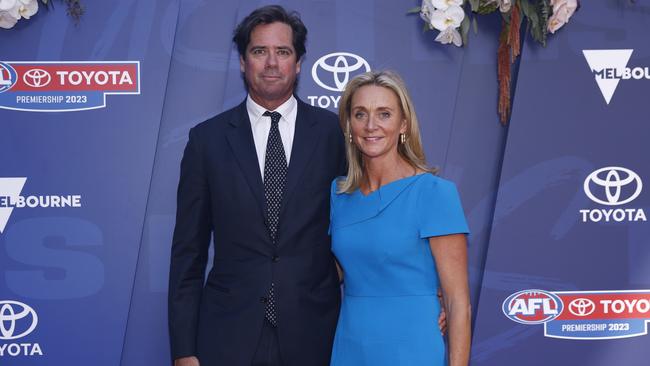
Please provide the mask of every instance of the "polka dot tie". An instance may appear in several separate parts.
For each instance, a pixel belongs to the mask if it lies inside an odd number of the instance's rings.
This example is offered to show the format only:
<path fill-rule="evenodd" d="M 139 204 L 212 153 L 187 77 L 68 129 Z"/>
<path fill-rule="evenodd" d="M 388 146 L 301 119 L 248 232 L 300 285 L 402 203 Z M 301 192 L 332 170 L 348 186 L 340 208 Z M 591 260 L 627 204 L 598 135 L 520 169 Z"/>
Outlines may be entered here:
<path fill-rule="evenodd" d="M 287 170 L 287 161 L 281 138 L 279 131 L 278 124 L 281 117 L 280 113 L 266 111 L 263 115 L 271 118 L 271 127 L 268 138 L 266 150 L 264 172 L 264 190 L 267 213 L 267 225 L 272 243 L 277 246 L 277 234 L 282 198 L 286 180 Z M 275 297 L 274 284 L 272 283 L 269 292 L 265 310 L 265 315 L 267 319 L 273 326 L 277 326 L 277 319 Z"/>

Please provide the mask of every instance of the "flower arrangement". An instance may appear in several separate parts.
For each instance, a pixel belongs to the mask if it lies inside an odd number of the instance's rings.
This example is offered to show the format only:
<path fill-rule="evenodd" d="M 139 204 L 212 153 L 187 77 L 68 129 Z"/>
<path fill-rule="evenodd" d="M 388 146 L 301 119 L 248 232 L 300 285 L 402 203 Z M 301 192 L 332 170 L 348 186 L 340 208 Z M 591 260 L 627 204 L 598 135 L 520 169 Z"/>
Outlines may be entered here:
<path fill-rule="evenodd" d="M 425 24 L 423 29 L 440 31 L 434 40 L 443 44 L 453 44 L 459 47 L 468 43 L 468 36 L 470 27 L 477 31 L 477 15 L 484 15 L 499 11 L 502 16 L 502 27 L 499 40 L 497 70 L 499 85 L 499 96 L 498 111 L 501 123 L 505 124 L 509 118 L 511 103 L 510 96 L 511 66 L 520 54 L 521 48 L 520 36 L 522 21 L 527 20 L 527 28 L 534 40 L 545 46 L 548 33 L 553 34 L 566 24 L 579 7 L 579 0 L 423 0 L 421 6 L 411 9 L 408 13 L 419 14 Z M 467 9 L 472 16 L 472 21 L 466 14 Z"/>
<path fill-rule="evenodd" d="M 9 29 L 13 28 L 20 19 L 29 19 L 39 11 L 39 1 L 48 9 L 54 6 L 52 0 L 0 0 L 0 28 Z M 60 0 L 66 4 L 68 14 L 77 23 L 84 12 L 84 9 L 81 5 L 80 0 Z"/>

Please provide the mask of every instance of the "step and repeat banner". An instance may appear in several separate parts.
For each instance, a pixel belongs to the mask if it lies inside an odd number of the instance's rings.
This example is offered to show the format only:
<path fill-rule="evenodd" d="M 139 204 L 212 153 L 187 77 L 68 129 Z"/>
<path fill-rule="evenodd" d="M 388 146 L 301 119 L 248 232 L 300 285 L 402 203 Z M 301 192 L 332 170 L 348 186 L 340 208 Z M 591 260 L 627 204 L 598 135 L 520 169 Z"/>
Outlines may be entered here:
<path fill-rule="evenodd" d="M 650 169 L 648 164 L 650 129 L 647 106 L 650 93 L 650 44 L 647 39 L 650 15 L 647 6 L 636 8 L 625 2 L 583 2 L 578 17 L 549 42 L 549 48 L 525 47 L 520 66 L 513 113 L 504 158 L 475 327 L 472 354 L 472 365 L 647 365 L 650 353 L 647 323 L 650 319 L 650 228 L 648 224 Z"/>
<path fill-rule="evenodd" d="M 332 0 L 309 2 L 295 0 L 278 2 L 299 12 L 309 31 L 297 95 L 309 104 L 336 111 L 346 81 L 367 70 L 394 69 L 403 76 L 415 101 L 429 163 L 440 168 L 442 176 L 457 183 L 472 232 L 469 247 L 472 302 L 476 317 L 472 365 L 580 365 L 637 364 L 647 357 L 645 316 L 650 310 L 650 271 L 644 266 L 648 231 L 643 182 L 650 174 L 644 163 L 644 139 L 649 136 L 643 102 L 650 90 L 650 48 L 644 40 L 650 16 L 646 6 L 615 1 L 583 5 L 569 25 L 551 38 L 546 48 L 525 44 L 516 89 L 511 127 L 500 127 L 497 116 L 496 54 L 500 17 L 482 19 L 467 49 L 434 43 L 435 33 L 423 33 L 419 16 L 405 13 L 420 1 Z M 232 30 L 243 17 L 267 1 L 121 0 L 112 2 L 81 1 L 87 10 L 76 27 L 66 15 L 62 4 L 0 32 L 0 365 L 77 365 L 118 366 L 164 365 L 170 363 L 167 330 L 167 282 L 179 165 L 190 127 L 239 103 L 246 97 L 236 49 L 231 45 Z"/>
<path fill-rule="evenodd" d="M 167 82 L 179 7 L 177 2 L 140 1 L 82 2 L 87 10 L 77 27 L 66 14 L 64 3 L 56 1 L 53 10 L 48 11 L 41 6 L 36 16 L 29 20 L 22 20 L 11 30 L 0 29 L 0 365 L 120 365 L 132 298 L 134 280 Z"/>
<path fill-rule="evenodd" d="M 481 253 L 486 246 L 497 183 L 498 171 L 506 129 L 500 127 L 495 111 L 497 86 L 494 73 L 497 44 L 493 28 L 499 24 L 499 18 L 486 20 L 473 39 L 476 43 L 472 49 L 437 46 L 434 34 L 422 33 L 422 24 L 417 15 L 406 15 L 407 10 L 418 4 L 369 0 L 351 2 L 346 0 L 310 2 L 296 0 L 280 2 L 285 8 L 298 10 L 308 29 L 307 53 L 302 62 L 297 95 L 305 102 L 336 112 L 344 84 L 355 76 L 368 70 L 393 69 L 402 74 L 415 101 L 429 162 L 439 167 L 442 175 L 458 183 L 474 234 L 471 239 L 472 290 L 477 299 L 483 260 Z M 159 365 L 169 361 L 166 303 L 170 245 L 175 217 L 175 197 L 180 161 L 190 128 L 210 117 L 241 103 L 246 96 L 239 65 L 239 56 L 231 41 L 232 32 L 238 22 L 253 10 L 267 2 L 251 1 L 207 2 L 203 1 L 187 1 L 181 3 L 148 200 L 125 340 L 122 365 Z M 472 109 L 456 103 L 458 94 L 471 103 Z"/>

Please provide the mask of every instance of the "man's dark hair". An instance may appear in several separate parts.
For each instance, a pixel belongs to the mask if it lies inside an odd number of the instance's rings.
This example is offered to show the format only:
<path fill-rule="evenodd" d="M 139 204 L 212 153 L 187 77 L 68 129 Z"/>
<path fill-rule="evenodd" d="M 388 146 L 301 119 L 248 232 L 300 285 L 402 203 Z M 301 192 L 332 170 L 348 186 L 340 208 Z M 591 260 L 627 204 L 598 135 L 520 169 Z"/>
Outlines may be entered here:
<path fill-rule="evenodd" d="M 249 43 L 252 30 L 258 25 L 279 22 L 284 23 L 290 26 L 292 30 L 293 46 L 296 52 L 296 61 L 300 60 L 306 52 L 305 42 L 306 44 L 307 29 L 301 20 L 299 15 L 296 11 L 288 12 L 281 6 L 277 5 L 268 5 L 255 10 L 239 23 L 234 32 L 233 41 L 237 46 L 238 51 L 241 57 L 246 58 L 246 50 Z"/>

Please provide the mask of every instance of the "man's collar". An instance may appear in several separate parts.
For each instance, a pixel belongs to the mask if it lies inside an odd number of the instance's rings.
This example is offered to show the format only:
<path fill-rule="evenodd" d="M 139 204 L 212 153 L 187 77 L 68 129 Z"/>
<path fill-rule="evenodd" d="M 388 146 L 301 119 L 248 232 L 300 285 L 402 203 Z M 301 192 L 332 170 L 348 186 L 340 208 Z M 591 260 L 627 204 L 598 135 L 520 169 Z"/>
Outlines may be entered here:
<path fill-rule="evenodd" d="M 246 107 L 252 123 L 256 123 L 262 117 L 263 113 L 268 110 L 254 101 L 249 94 L 246 100 Z M 279 113 L 284 117 L 289 115 L 289 113 L 297 107 L 297 100 L 292 94 L 289 99 L 274 110 Z"/>

